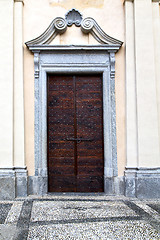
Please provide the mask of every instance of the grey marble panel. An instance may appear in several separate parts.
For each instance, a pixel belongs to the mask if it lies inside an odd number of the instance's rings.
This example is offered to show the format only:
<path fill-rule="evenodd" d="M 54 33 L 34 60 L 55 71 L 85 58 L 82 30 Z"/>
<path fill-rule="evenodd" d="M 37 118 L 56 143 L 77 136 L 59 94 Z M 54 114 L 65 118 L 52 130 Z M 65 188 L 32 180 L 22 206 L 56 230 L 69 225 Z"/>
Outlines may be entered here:
<path fill-rule="evenodd" d="M 51 63 L 50 64 L 56 63 L 56 65 L 61 64 L 59 65 L 65 64 L 69 65 L 70 64 L 81 64 L 85 66 L 86 64 L 90 65 L 94 64 L 98 64 L 101 65 L 109 63 L 109 58 L 107 52 L 107 51 L 100 53 L 98 53 L 98 59 L 96 51 L 91 51 L 87 53 L 83 53 L 79 51 L 74 52 L 70 52 L 66 54 L 66 51 L 60 51 L 60 52 L 46 53 L 42 53 L 40 54 L 40 58 L 41 64 Z"/>
<path fill-rule="evenodd" d="M 156 178 L 151 177 L 153 178 L 147 178 L 143 177 L 145 178 L 138 178 L 137 180 L 136 193 L 136 197 L 139 198 L 160 198 L 160 177 L 158 178 L 154 177 Z"/>
<path fill-rule="evenodd" d="M 125 174 L 125 195 L 128 197 L 146 198 L 159 198 L 160 196 L 160 190 L 159 192 L 160 186 L 160 168 L 129 168 L 131 169 L 126 169 Z"/>
<path fill-rule="evenodd" d="M 7 176 L 9 177 L 0 177 L 0 199 L 7 200 L 7 199 L 11 199 L 15 198 L 15 177 L 11 177 Z"/>

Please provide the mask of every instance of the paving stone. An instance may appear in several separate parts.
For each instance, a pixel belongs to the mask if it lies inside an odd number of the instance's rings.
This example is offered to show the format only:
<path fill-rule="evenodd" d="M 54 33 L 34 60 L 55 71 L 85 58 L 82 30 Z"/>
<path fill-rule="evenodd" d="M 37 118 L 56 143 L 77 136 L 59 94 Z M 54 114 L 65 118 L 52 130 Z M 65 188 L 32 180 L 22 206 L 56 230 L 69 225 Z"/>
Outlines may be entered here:
<path fill-rule="evenodd" d="M 160 214 L 160 204 L 148 204 L 148 205 Z"/>
<path fill-rule="evenodd" d="M 146 200 L 142 201 L 135 199 L 131 199 L 123 197 L 112 197 L 100 195 L 65 195 L 59 195 L 40 197 L 31 196 L 23 199 L 18 198 L 14 201 L 0 201 L 0 208 L 1 217 L 0 230 L 0 240 L 39 240 L 61 239 L 70 240 L 112 240 L 110 239 L 119 240 L 141 240 L 139 239 L 155 240 L 160 239 L 160 211 L 159 213 L 160 200 Z"/>
<path fill-rule="evenodd" d="M 16 224 L 19 218 L 20 213 L 22 208 L 23 202 L 14 202 L 9 212 L 8 213 L 8 214 L 5 220 L 5 224 L 15 223 Z"/>
<path fill-rule="evenodd" d="M 5 204 L 0 204 L 0 224 L 3 224 L 4 223 L 9 211 L 11 208 L 12 204 L 7 203 Z"/>
<path fill-rule="evenodd" d="M 75 239 L 73 240 L 80 239 L 86 239 L 84 240 L 93 239 L 123 239 L 159 239 L 160 236 L 157 230 L 156 230 L 144 221 L 118 221 L 116 222 L 95 223 L 65 224 L 59 224 L 52 226 L 47 226 L 32 228 L 30 228 L 30 232 L 28 238 L 28 240 L 34 239 L 38 240 L 43 239 Z"/>
<path fill-rule="evenodd" d="M 137 214 L 131 209 L 122 202 L 102 202 L 104 201 L 96 202 L 90 202 L 92 201 L 86 202 L 80 201 L 68 202 L 70 201 L 64 202 L 59 201 L 49 202 L 50 201 L 42 202 L 36 202 L 36 200 L 33 204 L 31 220 L 32 222 L 37 221 L 41 221 L 62 220 L 77 219 L 100 218 L 111 217 L 132 216 L 137 216 Z"/>
<path fill-rule="evenodd" d="M 150 204 L 152 205 L 147 205 L 141 202 L 139 203 L 136 202 L 136 205 L 143 209 L 143 210 L 152 216 L 152 218 L 154 218 L 158 221 L 160 222 L 160 213 L 159 215 L 155 209 L 154 211 L 155 207 L 157 210 L 157 205 L 154 205 Z"/>
<path fill-rule="evenodd" d="M 18 240 L 15 238 L 16 234 L 17 231 L 16 226 L 9 225 L 5 224 L 0 224 L 0 240 Z"/>

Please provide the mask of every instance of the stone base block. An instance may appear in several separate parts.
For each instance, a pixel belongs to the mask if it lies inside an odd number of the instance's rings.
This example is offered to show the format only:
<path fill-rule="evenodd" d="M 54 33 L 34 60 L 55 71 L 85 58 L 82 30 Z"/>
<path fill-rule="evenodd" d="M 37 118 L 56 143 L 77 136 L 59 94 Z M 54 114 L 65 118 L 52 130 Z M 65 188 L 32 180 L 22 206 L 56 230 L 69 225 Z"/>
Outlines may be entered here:
<path fill-rule="evenodd" d="M 15 177 L 0 177 L 0 198 L 1 200 L 5 200 L 14 199 L 16 195 L 15 192 Z"/>
<path fill-rule="evenodd" d="M 104 181 L 104 192 L 108 195 L 113 195 L 115 191 L 114 188 L 114 179 L 112 178 L 105 178 Z"/>
<path fill-rule="evenodd" d="M 136 189 L 137 187 L 136 192 L 136 197 L 139 198 L 143 199 L 144 198 L 160 198 L 160 178 L 139 178 L 135 181 L 137 181 L 136 186 L 137 184 Z"/>
<path fill-rule="evenodd" d="M 16 178 L 16 197 L 26 197 L 28 195 L 27 186 L 28 182 L 27 177 L 20 177 Z"/>
<path fill-rule="evenodd" d="M 31 176 L 29 177 L 28 186 L 28 191 L 29 195 L 38 195 L 42 196 L 46 194 L 47 194 L 48 190 L 48 179 L 47 177 L 35 176 Z"/>
<path fill-rule="evenodd" d="M 26 171 L 26 169 L 16 168 L 15 168 L 16 184 L 16 197 L 26 197 L 28 194 L 28 185 L 27 187 L 28 183 L 27 169 Z"/>
<path fill-rule="evenodd" d="M 111 178 L 105 178 L 104 181 L 104 192 L 108 195 L 124 195 L 124 177 L 113 177 Z"/>
<path fill-rule="evenodd" d="M 6 168 L 0 169 L 0 199 L 13 199 L 16 197 L 24 197 L 28 195 L 27 186 L 27 172 L 26 168 L 18 168 L 12 167 L 14 168 Z"/>
<path fill-rule="evenodd" d="M 38 195 L 39 193 L 39 185 L 38 178 L 40 177 L 36 176 L 29 176 L 28 179 L 28 194 L 31 195 Z"/>
<path fill-rule="evenodd" d="M 125 196 L 129 197 L 144 198 L 159 198 L 160 196 L 160 168 L 150 169 L 152 168 L 127 168 L 125 172 Z"/>
<path fill-rule="evenodd" d="M 148 198 L 160 198 L 160 168 L 151 169 L 141 168 L 127 168 L 125 172 L 125 177 L 120 177 L 104 178 L 104 191 L 106 195 L 124 195 L 128 197 L 134 197 L 143 199 Z M 9 169 L 0 169 L 0 200 L 14 199 L 16 197 L 25 197 L 28 195 L 37 195 L 42 196 L 48 194 L 48 180 L 47 176 L 27 176 L 27 172 L 26 168 L 15 168 Z"/>

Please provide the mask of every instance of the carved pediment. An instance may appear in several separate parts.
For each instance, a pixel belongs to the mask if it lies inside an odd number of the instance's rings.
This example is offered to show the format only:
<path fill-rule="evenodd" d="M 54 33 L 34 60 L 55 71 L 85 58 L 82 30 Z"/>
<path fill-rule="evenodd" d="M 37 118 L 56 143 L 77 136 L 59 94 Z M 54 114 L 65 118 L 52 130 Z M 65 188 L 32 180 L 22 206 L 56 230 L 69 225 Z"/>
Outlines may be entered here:
<path fill-rule="evenodd" d="M 51 43 L 54 38 L 59 34 L 63 34 L 67 29 L 67 27 L 71 27 L 73 24 L 77 27 L 80 27 L 82 32 L 86 34 L 91 34 L 98 42 L 102 44 L 113 45 L 118 45 L 119 47 L 124 43 L 120 41 L 107 35 L 93 18 L 89 17 L 83 19 L 81 14 L 78 10 L 74 9 L 72 9 L 66 13 L 65 18 L 59 17 L 55 18 L 51 23 L 47 29 L 46 28 L 45 32 L 38 37 L 30 41 L 26 42 L 27 47 L 29 47 L 35 45 L 43 45 Z"/>

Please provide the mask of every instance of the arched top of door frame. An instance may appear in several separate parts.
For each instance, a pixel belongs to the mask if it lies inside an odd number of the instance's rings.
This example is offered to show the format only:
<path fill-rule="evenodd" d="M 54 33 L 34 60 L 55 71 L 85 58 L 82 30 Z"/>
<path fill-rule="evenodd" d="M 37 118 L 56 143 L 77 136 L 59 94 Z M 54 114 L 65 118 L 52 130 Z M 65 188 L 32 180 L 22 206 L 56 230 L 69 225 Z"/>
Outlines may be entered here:
<path fill-rule="evenodd" d="M 106 34 L 99 25 L 93 18 L 89 17 L 83 19 L 82 15 L 79 11 L 75 9 L 72 9 L 66 13 L 65 18 L 59 17 L 55 18 L 51 23 L 47 29 L 38 37 L 34 39 L 27 42 L 26 43 L 26 44 L 29 49 L 34 45 L 46 45 L 50 43 L 58 34 L 62 34 L 66 31 L 68 27 L 71 27 L 74 23 L 76 27 L 80 27 L 82 32 L 86 34 L 91 34 L 99 43 L 107 45 L 113 45 L 119 49 L 123 43 L 123 42 L 120 41 Z"/>

